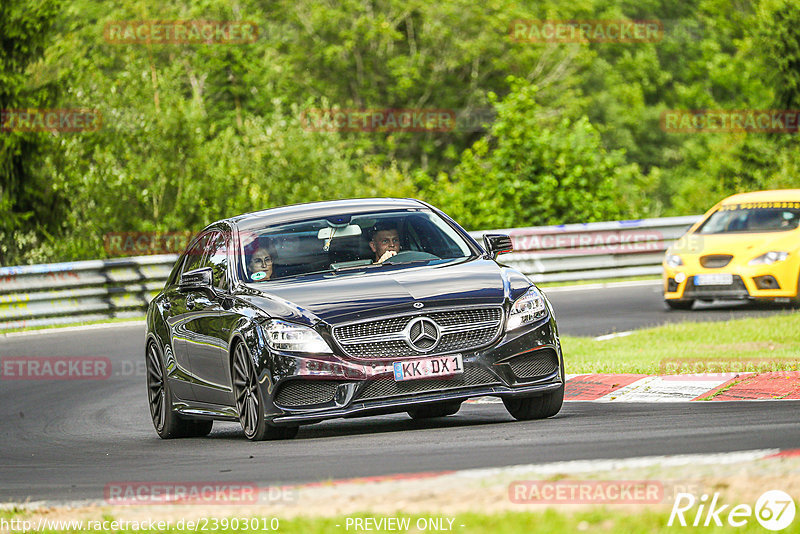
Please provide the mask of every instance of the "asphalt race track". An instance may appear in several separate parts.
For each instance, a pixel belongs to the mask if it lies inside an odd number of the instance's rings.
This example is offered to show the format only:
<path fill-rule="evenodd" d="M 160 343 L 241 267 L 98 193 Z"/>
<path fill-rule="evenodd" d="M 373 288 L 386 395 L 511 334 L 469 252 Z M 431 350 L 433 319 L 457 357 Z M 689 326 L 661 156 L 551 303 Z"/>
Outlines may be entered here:
<path fill-rule="evenodd" d="M 156 436 L 148 415 L 143 361 L 144 341 L 142 324 L 122 324 L 113 327 L 0 338 L 0 357 L 27 356 L 108 357 L 113 365 L 109 379 L 72 381 L 0 380 L 0 501 L 102 499 L 106 483 L 128 481 L 209 481 L 252 482 L 266 485 L 387 474 L 527 464 L 566 460 L 716 452 L 771 448 L 787 449 L 800 447 L 800 425 L 796 424 L 800 401 L 622 404 L 568 402 L 557 417 L 544 421 L 514 422 L 501 404 L 468 404 L 456 416 L 417 423 L 403 414 L 362 419 L 338 420 L 301 428 L 297 438 L 290 441 L 248 443 L 238 425 L 218 422 L 208 438 L 162 441 Z M 787 312 L 778 308 L 719 306 L 697 312 L 670 312 L 664 308 L 656 285 L 550 292 L 564 334 L 596 335 L 689 318 L 708 320 Z"/>

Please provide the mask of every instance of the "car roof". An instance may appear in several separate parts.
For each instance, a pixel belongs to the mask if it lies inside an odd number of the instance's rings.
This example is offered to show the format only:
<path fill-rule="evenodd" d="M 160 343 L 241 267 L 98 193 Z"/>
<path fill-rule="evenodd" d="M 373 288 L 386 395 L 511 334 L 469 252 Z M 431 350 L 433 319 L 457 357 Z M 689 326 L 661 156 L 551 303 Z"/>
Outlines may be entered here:
<path fill-rule="evenodd" d="M 241 228 L 245 228 L 278 224 L 301 220 L 326 217 L 352 213 L 363 213 L 367 212 L 412 209 L 428 209 L 428 205 L 416 199 L 382 198 L 362 198 L 315 202 L 278 207 L 232 217 L 228 220 Z"/>
<path fill-rule="evenodd" d="M 800 189 L 785 189 L 783 190 L 772 190 L 743 193 L 730 196 L 721 201 L 721 205 L 737 204 L 747 202 L 780 201 L 800 201 Z"/>

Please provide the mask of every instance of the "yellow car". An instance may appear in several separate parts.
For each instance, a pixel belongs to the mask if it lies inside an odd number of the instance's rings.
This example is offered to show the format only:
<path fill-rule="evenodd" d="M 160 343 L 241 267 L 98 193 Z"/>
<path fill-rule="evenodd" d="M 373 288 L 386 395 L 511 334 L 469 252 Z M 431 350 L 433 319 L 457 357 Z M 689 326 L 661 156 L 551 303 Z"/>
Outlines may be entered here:
<path fill-rule="evenodd" d="M 713 207 L 686 234 L 667 250 L 663 264 L 664 298 L 667 305 L 674 309 L 690 309 L 696 300 L 707 301 L 718 299 L 755 299 L 800 304 L 800 189 L 755 192 L 734 195 L 723 200 Z"/>

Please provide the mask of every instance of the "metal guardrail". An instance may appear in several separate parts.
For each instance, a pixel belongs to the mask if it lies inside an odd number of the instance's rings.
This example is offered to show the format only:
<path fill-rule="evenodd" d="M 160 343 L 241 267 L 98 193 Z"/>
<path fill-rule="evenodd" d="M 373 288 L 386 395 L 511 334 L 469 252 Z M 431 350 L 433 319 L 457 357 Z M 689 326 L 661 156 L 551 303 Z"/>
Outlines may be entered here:
<path fill-rule="evenodd" d="M 148 303 L 162 288 L 178 256 L 172 254 L 112 259 L 10 267 L 0 267 L 0 330 L 115 318 L 141 317 Z M 484 233 L 497 232 L 511 234 L 515 252 L 502 256 L 502 262 L 522 270 L 535 282 L 571 281 L 660 274 L 664 250 L 698 220 L 699 216 L 520 228 L 470 233 L 479 240 Z"/>
<path fill-rule="evenodd" d="M 495 230 L 490 232 L 510 234 L 515 251 L 501 257 L 501 261 L 522 271 L 535 282 L 557 282 L 655 275 L 662 274 L 661 264 L 665 250 L 685 233 L 702 216 L 685 216 L 679 217 L 533 227 Z M 479 241 L 485 232 L 469 232 Z"/>
<path fill-rule="evenodd" d="M 114 259 L 9 267 L 0 267 L 0 330 L 113 318 L 141 317 L 148 303 L 162 288 L 178 256 L 171 254 Z"/>

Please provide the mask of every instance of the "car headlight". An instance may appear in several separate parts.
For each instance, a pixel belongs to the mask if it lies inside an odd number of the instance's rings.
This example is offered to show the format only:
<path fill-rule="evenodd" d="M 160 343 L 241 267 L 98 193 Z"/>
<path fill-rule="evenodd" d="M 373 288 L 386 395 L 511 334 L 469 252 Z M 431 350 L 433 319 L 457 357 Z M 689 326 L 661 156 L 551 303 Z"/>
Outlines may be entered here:
<path fill-rule="evenodd" d="M 264 328 L 268 345 L 274 350 L 295 352 L 314 353 L 333 353 L 329 346 L 319 334 L 311 328 L 279 320 L 273 319 L 265 324 Z"/>
<path fill-rule="evenodd" d="M 678 255 L 668 254 L 666 257 L 666 264 L 671 267 L 678 267 L 683 265 L 682 257 Z"/>
<path fill-rule="evenodd" d="M 545 316 L 546 312 L 545 302 L 543 296 L 535 286 L 531 286 L 526 292 L 514 302 L 511 308 L 506 328 L 506 330 L 511 330 L 540 319 Z"/>
<path fill-rule="evenodd" d="M 788 257 L 789 253 L 782 251 L 770 251 L 755 258 L 749 261 L 748 265 L 768 265 L 779 262 L 784 260 Z"/>

